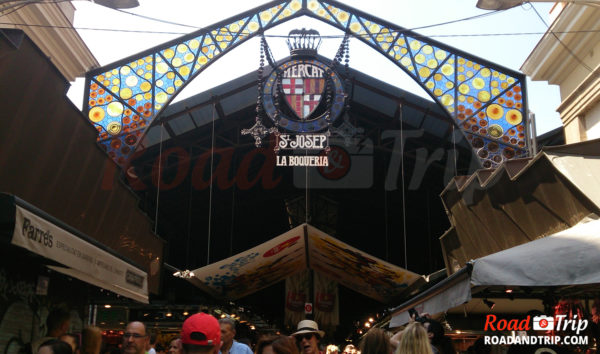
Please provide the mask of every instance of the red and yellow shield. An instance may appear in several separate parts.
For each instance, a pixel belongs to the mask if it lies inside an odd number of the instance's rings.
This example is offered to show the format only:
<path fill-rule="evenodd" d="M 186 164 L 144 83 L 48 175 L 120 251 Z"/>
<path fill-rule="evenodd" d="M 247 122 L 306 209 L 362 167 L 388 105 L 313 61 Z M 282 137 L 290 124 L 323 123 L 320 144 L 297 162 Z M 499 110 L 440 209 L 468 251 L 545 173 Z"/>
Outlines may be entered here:
<path fill-rule="evenodd" d="M 284 71 L 282 81 L 281 79 L 282 90 L 285 95 L 286 101 L 290 107 L 299 118 L 306 119 L 313 113 L 321 101 L 325 85 L 324 73 L 322 69 L 316 65 L 306 64 L 298 64 L 288 68 Z"/>

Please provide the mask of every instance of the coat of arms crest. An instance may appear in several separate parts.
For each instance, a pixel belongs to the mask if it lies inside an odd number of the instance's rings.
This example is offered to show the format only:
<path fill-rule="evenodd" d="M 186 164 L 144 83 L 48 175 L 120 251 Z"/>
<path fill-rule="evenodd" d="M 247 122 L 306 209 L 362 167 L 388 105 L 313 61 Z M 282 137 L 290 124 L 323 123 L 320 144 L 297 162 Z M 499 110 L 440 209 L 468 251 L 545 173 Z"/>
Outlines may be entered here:
<path fill-rule="evenodd" d="M 281 134 L 321 134 L 330 135 L 329 131 L 335 121 L 343 112 L 346 102 L 346 96 L 342 79 L 335 71 L 341 57 L 339 55 L 330 63 L 318 57 L 317 52 L 322 39 L 316 30 L 300 30 L 292 30 L 288 36 L 287 43 L 290 50 L 290 58 L 276 64 L 272 59 L 264 38 L 261 49 L 261 58 L 266 57 L 273 69 L 270 73 L 262 77 L 263 68 L 262 59 L 259 71 L 259 103 L 257 107 L 258 114 L 255 126 L 249 129 L 244 129 L 241 134 L 251 134 L 255 139 L 257 147 L 268 133 Z M 270 128 L 262 124 L 261 119 L 262 114 L 269 118 L 273 124 Z M 343 53 L 347 48 L 347 39 L 345 39 L 338 53 Z"/>
<path fill-rule="evenodd" d="M 308 64 L 297 64 L 288 68 L 284 73 L 281 83 L 282 91 L 285 95 L 286 102 L 296 115 L 301 119 L 307 119 L 315 110 L 321 101 L 325 85 L 324 71 L 317 66 Z"/>

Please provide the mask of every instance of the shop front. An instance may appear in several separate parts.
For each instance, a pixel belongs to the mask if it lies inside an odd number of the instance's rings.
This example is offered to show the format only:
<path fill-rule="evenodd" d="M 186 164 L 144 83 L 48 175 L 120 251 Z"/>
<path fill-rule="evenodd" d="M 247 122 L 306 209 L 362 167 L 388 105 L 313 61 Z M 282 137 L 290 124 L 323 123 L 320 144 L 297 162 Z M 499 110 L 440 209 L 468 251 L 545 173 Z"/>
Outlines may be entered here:
<path fill-rule="evenodd" d="M 3 262 L 0 268 L 0 349 L 5 349 L 5 353 L 14 353 L 25 344 L 45 334 L 45 320 L 47 313 L 56 307 L 63 307 L 71 312 L 71 332 L 79 333 L 83 327 L 96 322 L 97 306 L 90 304 L 90 299 L 101 293 L 105 296 L 143 303 L 148 303 L 147 273 L 138 266 L 70 226 L 28 203 L 12 195 L 0 193 L 0 236 Z"/>

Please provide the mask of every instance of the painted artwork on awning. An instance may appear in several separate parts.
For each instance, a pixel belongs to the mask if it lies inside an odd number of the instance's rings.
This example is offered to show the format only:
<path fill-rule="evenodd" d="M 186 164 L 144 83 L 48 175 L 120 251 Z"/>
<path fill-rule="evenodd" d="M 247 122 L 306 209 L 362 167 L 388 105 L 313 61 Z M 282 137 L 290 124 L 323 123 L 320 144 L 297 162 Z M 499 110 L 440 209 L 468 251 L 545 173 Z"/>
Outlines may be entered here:
<path fill-rule="evenodd" d="M 364 295 L 382 302 L 387 302 L 400 293 L 410 284 L 417 279 L 419 275 L 372 256 L 353 247 L 309 225 L 308 228 L 309 262 L 312 269 L 333 279 L 345 286 Z"/>
<path fill-rule="evenodd" d="M 224 297 L 230 299 L 237 299 L 275 284 L 300 271 L 306 269 L 304 234 L 304 226 L 299 226 L 251 249 L 226 259 L 195 270 L 193 271 L 196 278 L 202 282 L 214 296 Z"/>
<path fill-rule="evenodd" d="M 419 277 L 419 275 L 379 259 L 348 245 L 309 225 L 303 224 L 256 247 L 216 263 L 194 270 L 195 281 L 202 282 L 202 288 L 218 297 L 235 300 L 275 284 L 305 269 L 311 269 L 327 277 L 334 279 L 341 284 L 364 295 L 385 303 L 401 293 L 409 285 Z"/>

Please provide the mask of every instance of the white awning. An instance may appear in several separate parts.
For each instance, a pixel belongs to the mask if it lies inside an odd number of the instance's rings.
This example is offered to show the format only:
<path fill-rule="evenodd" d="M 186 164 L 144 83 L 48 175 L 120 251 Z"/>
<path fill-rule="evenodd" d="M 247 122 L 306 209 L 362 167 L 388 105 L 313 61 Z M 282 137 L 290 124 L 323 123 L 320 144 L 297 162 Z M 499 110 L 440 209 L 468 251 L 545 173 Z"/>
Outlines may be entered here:
<path fill-rule="evenodd" d="M 471 300 L 471 288 L 478 286 L 528 286 L 533 287 L 600 284 L 600 217 L 592 214 L 573 227 L 546 237 L 504 250 L 472 261 L 472 271 L 469 277 L 468 267 L 464 267 L 449 277 L 396 308 L 393 312 L 389 327 L 396 327 L 407 323 L 409 319 L 408 310 L 414 308 L 419 313 L 437 314 Z"/>
<path fill-rule="evenodd" d="M 554 286 L 577 285 L 600 283 L 600 221 L 596 215 L 593 219 L 589 217 L 573 227 L 550 236 L 507 249 L 478 259 L 474 261 L 471 279 L 472 285 L 543 286 Z"/>
<path fill-rule="evenodd" d="M 8 231 L 11 237 L 10 243 L 28 250 L 65 266 L 48 266 L 49 268 L 88 283 L 114 292 L 118 294 L 148 304 L 148 278 L 147 273 L 110 250 L 46 213 L 15 197 L 4 194 L 0 201 L 0 209 L 6 214 L 1 217 L 14 225 L 14 229 Z"/>
<path fill-rule="evenodd" d="M 414 308 L 419 314 L 426 313 L 432 315 L 460 305 L 467 302 L 471 299 L 471 288 L 469 275 L 466 267 L 406 302 L 392 310 L 392 316 L 389 326 L 390 328 L 397 327 L 409 322 L 410 317 L 408 310 Z"/>

